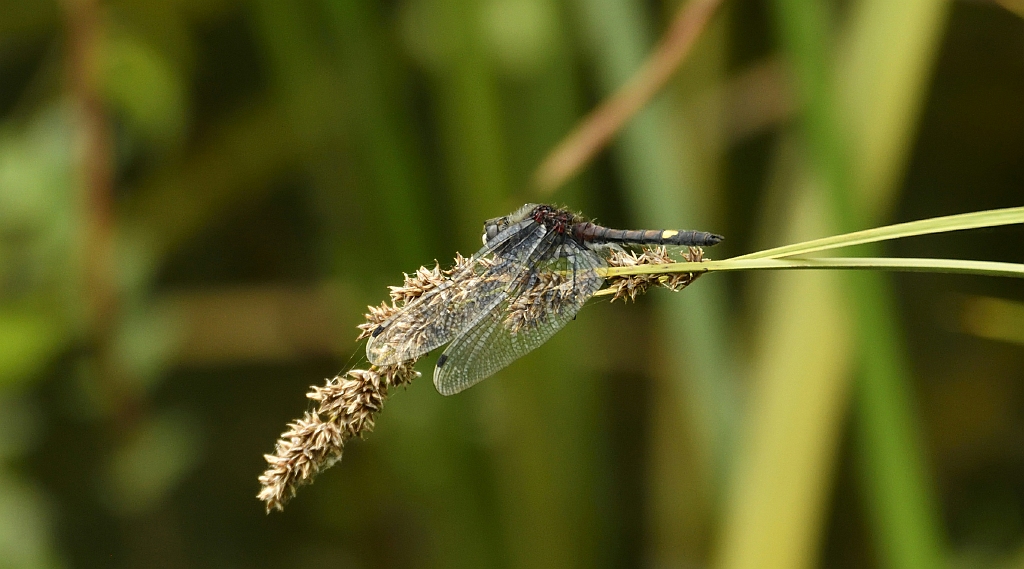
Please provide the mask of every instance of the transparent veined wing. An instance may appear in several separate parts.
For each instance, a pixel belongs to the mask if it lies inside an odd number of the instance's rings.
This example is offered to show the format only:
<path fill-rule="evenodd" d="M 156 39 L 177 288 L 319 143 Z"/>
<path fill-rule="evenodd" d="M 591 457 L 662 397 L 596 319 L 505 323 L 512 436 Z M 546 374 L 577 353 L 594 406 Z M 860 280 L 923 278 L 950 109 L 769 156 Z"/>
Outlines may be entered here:
<path fill-rule="evenodd" d="M 397 314 L 383 323 L 371 334 L 366 349 L 368 361 L 376 365 L 392 365 L 414 359 L 448 342 L 470 327 L 498 304 L 507 295 L 511 284 L 519 281 L 535 251 L 545 240 L 548 230 L 542 225 L 528 219 L 509 227 L 492 239 L 470 259 L 467 266 L 450 276 L 448 280 L 407 305 Z"/>
<path fill-rule="evenodd" d="M 572 241 L 557 245 L 558 249 L 548 255 L 538 269 L 530 271 L 501 302 L 470 328 L 456 338 L 439 358 L 434 373 L 435 388 L 443 395 L 451 395 L 464 390 L 492 375 L 545 342 L 572 319 L 586 302 L 602 285 L 604 280 L 596 270 L 607 265 L 595 252 L 580 247 Z"/>

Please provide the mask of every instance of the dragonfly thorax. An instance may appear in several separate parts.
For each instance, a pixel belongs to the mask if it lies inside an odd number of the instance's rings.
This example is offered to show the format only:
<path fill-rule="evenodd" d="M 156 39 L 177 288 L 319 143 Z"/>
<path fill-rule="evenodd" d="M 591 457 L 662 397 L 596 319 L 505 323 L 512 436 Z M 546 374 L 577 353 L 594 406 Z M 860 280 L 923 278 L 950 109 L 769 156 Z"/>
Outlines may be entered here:
<path fill-rule="evenodd" d="M 568 210 L 556 208 L 549 205 L 537 205 L 532 212 L 532 217 L 535 222 L 545 227 L 549 230 L 561 235 L 568 233 L 571 227 L 580 220 L 576 214 Z"/>
<path fill-rule="evenodd" d="M 490 219 L 485 222 L 482 240 L 485 245 L 510 226 L 530 219 L 549 230 L 559 234 L 569 234 L 572 226 L 583 218 L 568 210 L 545 204 L 534 204 L 530 203 L 523 206 L 511 214 L 505 216 Z"/>

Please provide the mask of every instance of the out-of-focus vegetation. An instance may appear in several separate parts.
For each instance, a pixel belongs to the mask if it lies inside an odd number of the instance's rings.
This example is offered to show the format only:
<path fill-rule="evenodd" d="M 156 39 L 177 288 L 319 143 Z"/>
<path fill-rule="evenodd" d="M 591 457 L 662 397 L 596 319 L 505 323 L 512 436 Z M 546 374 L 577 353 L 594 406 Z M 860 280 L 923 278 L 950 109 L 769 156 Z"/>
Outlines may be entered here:
<path fill-rule="evenodd" d="M 279 431 L 306 408 L 305 389 L 363 359 L 354 325 L 406 271 L 477 249 L 481 222 L 534 200 L 562 202 L 615 227 L 698 228 L 727 235 L 714 257 L 881 224 L 1024 203 L 1024 26 L 1018 2 L 972 0 L 726 1 L 671 82 L 582 174 L 551 194 L 532 187 L 533 170 L 584 114 L 635 73 L 681 4 L 630 0 L 215 0 L 0 0 L 0 567 L 106 567 L 885 567 L 1018 567 L 1024 565 L 1024 289 L 1018 280 L 927 274 L 712 274 L 676 296 L 658 289 L 636 305 L 594 303 L 544 347 L 456 398 L 441 398 L 425 378 L 391 397 L 371 438 L 347 445 L 345 458 L 279 514 L 265 516 L 255 481 Z M 1024 261 L 1024 232 L 1018 227 L 910 239 L 885 246 L 887 255 Z"/>

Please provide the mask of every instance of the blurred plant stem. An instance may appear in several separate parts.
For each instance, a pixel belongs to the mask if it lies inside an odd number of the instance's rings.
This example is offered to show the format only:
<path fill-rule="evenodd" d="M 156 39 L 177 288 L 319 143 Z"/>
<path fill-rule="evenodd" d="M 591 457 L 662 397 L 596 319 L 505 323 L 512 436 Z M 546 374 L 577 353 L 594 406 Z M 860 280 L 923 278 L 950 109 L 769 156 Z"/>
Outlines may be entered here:
<path fill-rule="evenodd" d="M 615 566 L 618 559 L 631 559 L 631 543 L 621 532 L 623 521 L 637 505 L 620 503 L 605 490 L 615 466 L 609 458 L 617 449 L 604 433 L 603 378 L 596 375 L 589 352 L 576 347 L 595 344 L 600 334 L 595 326 L 568 326 L 549 342 L 505 372 L 505 380 L 480 387 L 481 422 L 490 421 L 488 432 L 505 547 L 509 568 Z M 486 25 L 480 30 L 498 84 L 508 176 L 514 187 L 527 188 L 534 165 L 577 119 L 582 95 L 578 81 L 580 73 L 569 38 L 559 32 L 567 27 L 563 14 L 551 0 L 494 0 L 481 4 Z M 587 198 L 578 182 L 562 187 L 558 198 L 586 207 Z M 522 190 L 514 194 L 516 203 L 530 200 Z M 551 370 L 558 370 L 558 381 L 552 381 Z"/>
<path fill-rule="evenodd" d="M 1004 8 L 1020 16 L 1024 17 L 1024 0 L 994 0 Z"/>
<path fill-rule="evenodd" d="M 434 117 L 438 126 L 446 172 L 455 202 L 452 208 L 457 226 L 457 245 L 460 249 L 478 247 L 481 220 L 496 216 L 509 209 L 506 202 L 510 194 L 509 167 L 505 159 L 507 153 L 501 127 L 499 94 L 493 64 L 481 39 L 480 27 L 482 4 L 469 0 L 419 0 L 412 4 L 425 12 L 419 15 L 425 19 L 423 32 L 434 35 L 436 55 L 429 70 L 434 96 Z"/>
<path fill-rule="evenodd" d="M 453 243 L 460 249 L 471 248 L 479 243 L 480 220 L 496 215 L 493 209 L 508 195 L 507 166 L 504 162 L 505 150 L 501 139 L 497 88 L 493 74 L 479 40 L 480 5 L 466 0 L 419 0 L 406 7 L 420 16 L 408 25 L 420 25 L 431 43 L 428 49 L 438 49 L 426 70 L 430 88 L 433 120 L 438 132 L 443 175 L 450 188 L 452 199 L 449 217 L 443 221 L 458 228 L 448 234 L 446 243 Z M 445 474 L 436 479 L 458 498 L 456 504 L 435 504 L 434 511 L 440 553 L 433 561 L 437 567 L 470 567 L 495 565 L 503 550 L 497 521 L 487 518 L 484 510 L 479 465 L 474 458 L 476 439 L 465 435 L 478 430 L 474 401 L 427 401 L 425 397 L 417 402 L 428 405 L 436 418 L 437 430 L 421 434 L 420 443 L 430 445 L 444 460 L 437 465 Z M 404 465 L 412 473 L 419 467 L 403 460 Z"/>
<path fill-rule="evenodd" d="M 114 239 L 112 134 L 102 99 L 102 51 L 103 41 L 102 16 L 99 0 L 64 0 L 68 40 L 68 76 L 75 117 L 73 123 L 77 131 L 73 146 L 75 157 L 80 203 L 83 213 L 83 237 L 81 243 L 84 265 L 87 306 L 87 322 L 98 338 L 108 337 L 117 320 L 113 243 Z"/>
<path fill-rule="evenodd" d="M 345 230 L 328 231 L 332 268 L 343 279 L 351 269 L 348 251 L 369 249 L 382 240 L 390 250 L 387 266 L 405 270 L 425 262 L 433 238 L 427 233 L 429 215 L 416 196 L 426 192 L 419 151 L 408 137 L 415 129 L 389 72 L 398 66 L 397 58 L 389 52 L 378 4 L 364 0 L 326 0 L 315 2 L 285 3 L 265 0 L 257 1 L 257 20 L 273 67 L 283 108 L 299 128 L 296 133 L 321 159 L 315 162 L 325 170 L 313 173 L 321 196 L 334 207 L 323 215 L 328 227 L 347 226 Z M 431 399 L 416 398 L 421 412 L 431 416 L 431 429 L 402 433 L 415 441 L 415 453 L 400 446 L 390 461 L 429 510 L 431 541 L 440 544 L 425 564 L 436 567 L 469 567 L 493 565 L 496 549 L 482 507 L 468 446 L 456 426 L 469 420 L 470 412 L 456 412 L 432 395 Z M 319 24 L 308 16 L 322 10 L 332 46 L 330 59 L 322 56 L 323 49 L 314 43 Z M 353 157 L 342 177 L 358 187 L 351 192 L 332 181 L 339 173 L 331 167 L 340 155 Z M 359 223 L 376 229 L 370 235 L 353 230 Z M 400 405 L 423 390 L 398 395 Z M 337 141 L 323 135 L 339 131 L 344 139 Z M 453 404 L 464 411 L 468 402 L 460 399 Z M 437 495 L 447 496 L 448 503 L 437 502 Z M 431 476 L 437 470 L 444 475 Z"/>
<path fill-rule="evenodd" d="M 94 383 L 101 396 L 99 406 L 106 439 L 99 482 L 123 497 L 125 488 L 137 488 L 136 480 L 118 476 L 116 464 L 120 455 L 134 444 L 149 422 L 149 401 L 142 391 L 140 377 L 126 365 L 116 342 L 124 332 L 127 310 L 123 301 L 131 291 L 125 290 L 116 249 L 117 228 L 114 207 L 115 164 L 113 127 L 106 111 L 105 88 L 107 84 L 106 33 L 107 15 L 100 0 L 66 0 L 63 4 L 67 29 L 70 96 L 76 116 L 72 123 L 78 131 L 73 142 L 73 159 L 77 164 L 78 206 L 82 209 L 81 243 L 83 282 L 87 306 L 85 320 L 88 345 L 80 371 L 86 383 Z M 129 565 L 145 565 L 144 543 L 148 541 L 147 533 L 137 525 L 125 524 L 123 529 Z M 149 460 L 141 468 L 162 477 L 160 483 L 150 486 L 148 500 L 132 500 L 137 512 L 151 508 L 176 479 L 176 474 L 165 478 L 166 471 Z M 161 445 L 142 441 L 142 449 L 160 455 Z M 175 565 L 174 555 L 168 562 Z"/>
<path fill-rule="evenodd" d="M 801 125 L 805 157 L 797 177 L 815 216 L 832 222 L 813 231 L 848 231 L 868 226 L 887 210 L 906 156 L 925 81 L 942 28 L 945 4 L 927 1 L 896 3 L 862 0 L 854 5 L 842 60 L 834 60 L 830 47 L 835 41 L 826 4 L 779 0 L 774 3 L 778 31 L 790 62 L 802 111 Z M 812 297 L 805 294 L 800 310 L 778 313 L 762 334 L 767 338 L 780 337 L 779 326 L 788 334 L 782 345 L 798 346 L 807 354 L 819 354 L 843 344 L 823 332 L 843 329 L 850 320 L 856 349 L 855 420 L 871 529 L 880 548 L 883 565 L 897 569 L 943 565 L 943 539 L 920 444 L 910 387 L 910 376 L 889 293 L 879 274 L 850 274 L 843 282 L 843 293 L 838 299 L 833 285 L 818 279 L 816 330 L 790 327 L 784 323 L 807 311 Z M 742 567 L 771 558 L 771 567 L 807 567 L 814 566 L 839 437 L 836 419 L 842 415 L 848 356 L 843 348 L 810 367 L 795 354 L 775 366 L 775 372 L 759 377 L 762 403 L 752 411 L 743 466 L 737 473 L 736 490 L 720 549 L 723 567 Z M 767 297 L 770 305 L 786 304 L 796 292 L 794 275 Z M 778 460 L 765 450 L 791 444 L 785 459 Z M 831 384 L 831 395 L 817 400 L 804 396 Z M 848 297 L 852 314 L 835 313 L 834 307 Z M 798 439 L 793 430 L 787 443 L 784 433 L 800 423 L 806 428 Z M 787 396 L 792 403 L 772 408 L 770 401 L 783 401 Z M 885 56 L 870 51 L 884 45 Z M 777 438 L 763 434 L 775 427 Z M 804 417 L 818 417 L 809 424 L 803 424 Z"/>
<path fill-rule="evenodd" d="M 664 342 L 665 365 L 657 367 L 671 374 L 658 380 L 671 382 L 695 442 L 692 477 L 678 476 L 674 490 L 663 487 L 664 495 L 693 497 L 692 504 L 673 506 L 686 513 L 688 534 L 673 536 L 676 548 L 654 552 L 658 563 L 683 564 L 699 557 L 702 540 L 700 533 L 716 494 L 714 483 L 725 468 L 739 411 L 726 325 L 722 288 L 697 285 L 684 294 L 663 299 L 663 322 L 658 335 Z M 658 227 L 707 226 L 703 204 L 709 192 L 697 190 L 698 171 L 686 142 L 688 134 L 674 118 L 666 98 L 657 98 L 630 119 L 614 146 L 614 160 L 623 172 L 628 203 L 640 225 Z M 577 0 L 574 4 L 580 17 L 585 44 L 590 52 L 601 90 L 611 92 L 628 81 L 644 63 L 653 28 L 638 4 L 622 0 Z M 652 96 L 655 91 L 646 87 L 642 92 Z M 676 30 L 692 28 L 677 25 Z"/>
<path fill-rule="evenodd" d="M 108 426 L 115 438 L 126 437 L 137 420 L 143 402 L 133 390 L 126 372 L 115 354 L 114 341 L 122 323 L 117 261 L 115 257 L 114 174 L 113 134 L 103 98 L 104 13 L 99 0 L 65 0 L 64 5 L 68 39 L 68 67 L 70 94 L 74 111 L 73 125 L 77 130 L 72 145 L 77 185 L 77 205 L 82 209 L 79 244 L 82 263 L 86 332 L 90 349 L 87 354 L 92 372 L 91 381 L 95 381 L 105 399 L 103 403 L 108 409 Z"/>
<path fill-rule="evenodd" d="M 138 191 L 127 197 L 118 209 L 125 243 L 144 250 L 153 265 L 243 201 L 249 202 L 268 192 L 271 186 L 265 182 L 293 164 L 306 148 L 277 106 L 264 103 L 241 109 L 210 129 L 209 133 L 182 162 L 158 170 L 140 183 Z M 167 211 L 174 211 L 176 215 L 167 215 Z"/>
<path fill-rule="evenodd" d="M 961 309 L 957 324 L 961 331 L 981 337 L 999 341 L 1008 342 L 1024 345 L 1024 303 L 1011 301 L 1003 299 L 978 296 L 970 296 L 960 300 Z"/>
<path fill-rule="evenodd" d="M 446 222 L 457 228 L 447 236 L 461 249 L 478 247 L 481 220 L 510 211 L 513 181 L 527 179 L 515 166 L 532 163 L 558 131 L 568 126 L 577 94 L 572 83 L 570 51 L 558 35 L 544 36 L 551 30 L 560 30 L 557 11 L 544 2 L 490 2 L 417 0 L 406 6 L 406 32 L 431 81 L 434 120 L 440 135 L 443 170 L 451 188 L 451 201 L 436 212 L 450 212 Z M 464 445 L 460 452 L 471 451 L 478 442 L 463 435 L 485 428 L 486 441 L 496 450 L 488 465 L 496 490 L 500 542 L 487 552 L 479 550 L 489 543 L 479 538 L 477 547 L 466 548 L 464 531 L 443 539 L 468 560 L 470 555 L 502 554 L 510 567 L 592 567 L 601 550 L 611 547 L 599 533 L 609 517 L 595 497 L 595 447 L 604 448 L 606 442 L 580 443 L 581 437 L 592 436 L 597 397 L 579 395 L 588 389 L 573 381 L 545 382 L 541 373 L 520 373 L 522 381 L 511 385 L 491 383 L 458 402 L 434 403 L 445 411 L 441 419 L 452 431 L 449 444 Z M 555 346 L 544 346 L 515 369 L 564 369 L 575 365 L 555 356 Z M 490 524 L 474 521 L 473 534 L 490 532 Z M 570 341 L 586 331 L 578 330 L 556 341 Z M 465 481 L 454 483 L 467 488 L 478 486 Z M 454 530 L 458 525 L 451 519 L 446 525 Z M 582 380 L 585 374 L 565 374 Z M 478 562 L 460 566 L 492 565 Z"/>
<path fill-rule="evenodd" d="M 359 0 L 325 0 L 324 7 L 338 43 L 337 61 L 342 76 L 349 79 L 340 83 L 344 98 L 345 117 L 352 141 L 361 140 L 364 144 L 352 144 L 351 151 L 356 154 L 370 181 L 371 191 L 358 193 L 372 197 L 366 208 L 387 227 L 387 233 L 397 254 L 395 260 L 400 266 L 411 267 L 422 264 L 436 248 L 437 239 L 430 227 L 426 198 L 430 191 L 424 156 L 413 135 L 417 125 L 411 111 L 411 102 L 405 94 L 410 91 L 409 85 L 401 80 L 400 72 L 405 70 L 388 38 L 379 13 L 382 8 L 376 3 Z M 408 239 L 409 235 L 422 236 L 417 239 Z"/>
<path fill-rule="evenodd" d="M 634 116 L 667 84 L 691 50 L 720 4 L 722 0 L 691 0 L 680 7 L 661 40 L 636 71 L 595 109 L 588 114 L 550 153 L 538 167 L 534 175 L 534 184 L 542 194 L 549 194 L 576 174 L 595 157 Z"/>

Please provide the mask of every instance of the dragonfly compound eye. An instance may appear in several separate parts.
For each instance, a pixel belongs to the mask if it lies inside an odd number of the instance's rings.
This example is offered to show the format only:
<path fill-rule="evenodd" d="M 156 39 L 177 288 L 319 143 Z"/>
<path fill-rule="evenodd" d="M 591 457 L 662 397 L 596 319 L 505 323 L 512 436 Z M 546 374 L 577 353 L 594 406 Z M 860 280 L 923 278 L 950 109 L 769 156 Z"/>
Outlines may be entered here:
<path fill-rule="evenodd" d="M 487 223 L 484 228 L 484 232 L 482 236 L 482 239 L 484 246 L 499 233 L 499 225 L 496 223 Z"/>
<path fill-rule="evenodd" d="M 484 231 L 482 237 L 483 244 L 486 245 L 500 233 L 510 226 L 510 222 L 508 216 L 486 220 L 484 227 Z"/>

